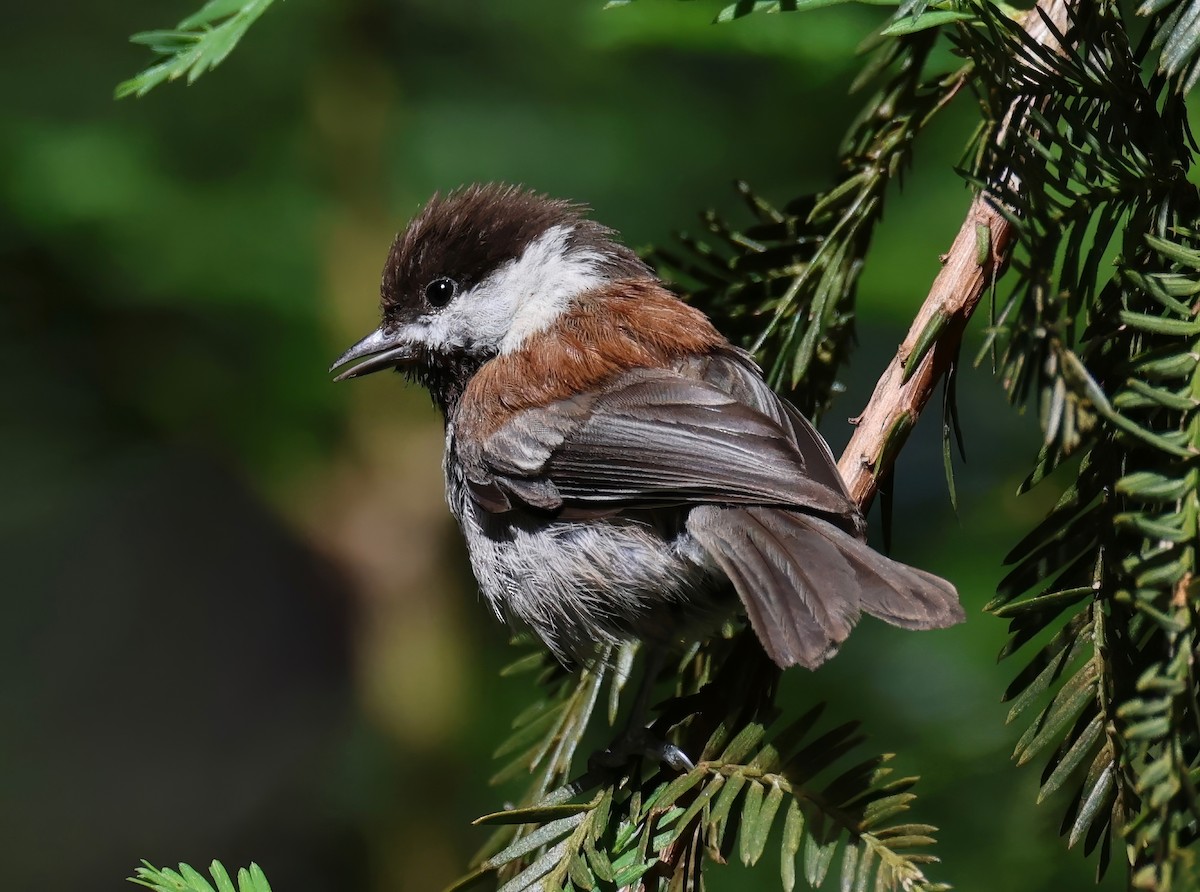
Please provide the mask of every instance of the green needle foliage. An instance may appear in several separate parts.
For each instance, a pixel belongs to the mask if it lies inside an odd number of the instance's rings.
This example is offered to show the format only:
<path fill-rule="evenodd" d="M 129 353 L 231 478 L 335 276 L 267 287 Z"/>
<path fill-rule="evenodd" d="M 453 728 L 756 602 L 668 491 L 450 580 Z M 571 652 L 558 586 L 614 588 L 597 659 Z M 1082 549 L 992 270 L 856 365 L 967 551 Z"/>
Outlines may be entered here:
<path fill-rule="evenodd" d="M 715 318 L 724 332 L 758 354 L 773 387 L 791 389 L 797 405 L 810 415 L 819 415 L 834 394 L 838 369 L 847 356 L 852 339 L 856 287 L 875 226 L 883 215 L 886 187 L 901 176 L 908 165 L 915 137 L 963 85 L 966 70 L 930 76 L 925 69 L 936 35 L 932 32 L 898 40 L 886 40 L 859 79 L 860 85 L 883 81 L 841 143 L 838 182 L 818 194 L 801 196 L 778 210 L 743 183 L 736 184 L 755 217 L 754 224 L 739 231 L 712 211 L 702 215 L 705 239 L 680 234 L 681 250 L 659 248 L 649 257 L 662 275 L 680 286 Z"/>
<path fill-rule="evenodd" d="M 1200 722 L 1193 663 L 1200 466 L 1200 244 L 1195 230 L 1200 199 L 1187 177 L 1194 151 L 1181 95 L 1167 72 L 1145 78 L 1147 55 L 1160 40 L 1156 32 L 1139 48 L 1131 48 L 1118 10 L 1103 6 L 1075 19 L 1065 55 L 1033 45 L 1021 32 L 997 22 L 965 33 L 961 45 L 979 59 L 986 102 L 998 108 L 1026 102 L 1031 124 L 1001 150 L 1014 177 L 984 183 L 1012 212 L 1021 250 L 1013 265 L 1018 279 L 993 328 L 999 347 L 997 370 L 1013 402 L 1037 401 L 1045 442 L 1028 486 L 1058 469 L 1070 479 L 1059 505 L 1008 555 L 1012 568 L 988 609 L 1010 621 L 1011 638 L 1002 655 L 1027 653 L 1025 665 L 1005 695 L 1013 704 L 1008 718 L 1027 726 L 1014 753 L 1018 762 L 1045 760 L 1040 800 L 1063 788 L 1072 795 L 1062 827 L 1070 844 L 1098 850 L 1101 873 L 1116 851 L 1127 855 L 1135 888 L 1195 888 Z M 1019 85 L 1005 67 L 1018 55 L 1028 60 Z M 997 170 L 998 158 L 980 167 Z"/>
<path fill-rule="evenodd" d="M 621 748 L 595 753 L 576 779 L 549 790 L 548 779 L 569 774 L 573 752 L 607 682 L 611 725 L 632 658 L 629 649 L 571 678 L 539 651 L 513 665 L 508 671 L 536 671 L 545 696 L 514 721 L 514 733 L 497 755 L 522 754 L 500 771 L 499 780 L 530 771 L 534 779 L 519 806 L 481 817 L 476 824 L 498 827 L 476 859 L 475 869 L 450 888 L 457 891 L 485 883 L 507 892 L 530 889 L 605 890 L 665 884 L 668 889 L 703 889 L 702 864 L 737 859 L 747 866 L 758 864 L 772 845 L 782 887 L 790 892 L 799 878 L 815 887 L 835 873 L 844 889 L 947 889 L 928 880 L 923 870 L 938 859 L 926 850 L 934 844 L 934 827 L 906 820 L 916 777 L 892 777 L 889 753 L 864 759 L 856 753 L 863 740 L 855 722 L 822 728 L 820 703 L 779 729 L 774 699 L 778 670 L 766 660 L 751 633 L 743 632 L 698 646 L 667 674 L 677 685 L 646 734 L 621 735 Z M 693 768 L 668 768 L 655 751 L 670 734 L 684 752 L 698 755 Z"/>
<path fill-rule="evenodd" d="M 1180 92 L 1188 92 L 1200 78 L 1200 0 L 1148 0 L 1138 8 L 1138 15 L 1158 18 L 1153 32 L 1152 48 L 1159 52 L 1158 70 L 1175 81 Z"/>
<path fill-rule="evenodd" d="M 181 21 L 175 29 L 140 32 L 130 38 L 132 42 L 147 46 L 155 53 L 166 58 L 131 78 L 122 82 L 115 89 L 116 99 L 132 95 L 141 97 L 160 84 L 186 77 L 189 84 L 221 63 L 235 48 L 252 24 L 273 4 L 276 0 L 209 0 L 199 11 Z"/>
<path fill-rule="evenodd" d="M 158 892 L 271 892 L 271 888 L 261 868 L 256 864 L 238 870 L 236 887 L 223 865 L 214 859 L 209 868 L 212 883 L 186 863 L 180 863 L 178 871 L 167 868 L 158 869 L 146 862 L 135 871 L 135 876 L 130 878 L 130 882 Z"/>

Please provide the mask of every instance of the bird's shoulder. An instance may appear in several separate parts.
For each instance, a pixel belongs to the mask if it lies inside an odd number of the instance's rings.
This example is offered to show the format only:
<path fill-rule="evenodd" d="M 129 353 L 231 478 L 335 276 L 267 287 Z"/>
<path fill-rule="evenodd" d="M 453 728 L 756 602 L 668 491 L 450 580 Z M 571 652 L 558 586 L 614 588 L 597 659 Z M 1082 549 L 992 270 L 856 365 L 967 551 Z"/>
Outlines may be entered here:
<path fill-rule="evenodd" d="M 684 303 L 654 279 L 632 279 L 583 294 L 547 328 L 530 336 L 516 349 L 498 355 L 483 365 L 465 387 L 455 424 L 461 436 L 481 442 L 521 412 L 573 400 L 584 402 L 626 373 L 639 369 L 671 369 L 698 359 L 736 351 L 701 311 Z"/>

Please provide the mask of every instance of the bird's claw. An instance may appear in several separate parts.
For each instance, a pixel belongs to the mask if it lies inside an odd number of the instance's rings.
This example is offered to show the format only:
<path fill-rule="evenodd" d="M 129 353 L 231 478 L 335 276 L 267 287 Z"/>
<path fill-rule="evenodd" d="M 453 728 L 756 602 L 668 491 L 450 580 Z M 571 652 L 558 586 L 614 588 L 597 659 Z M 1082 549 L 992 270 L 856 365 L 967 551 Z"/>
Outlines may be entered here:
<path fill-rule="evenodd" d="M 650 745 L 644 750 L 648 756 L 653 756 L 669 767 L 681 773 L 691 772 L 695 767 L 691 759 L 676 745 L 667 741 L 661 741 L 656 746 Z"/>
<path fill-rule="evenodd" d="M 613 768 L 625 765 L 635 757 L 644 757 L 651 758 L 680 773 L 691 771 L 695 765 L 679 746 L 666 740 L 653 737 L 646 729 L 637 729 L 629 733 L 623 735 L 608 748 L 593 756 L 593 760 L 601 767 Z"/>

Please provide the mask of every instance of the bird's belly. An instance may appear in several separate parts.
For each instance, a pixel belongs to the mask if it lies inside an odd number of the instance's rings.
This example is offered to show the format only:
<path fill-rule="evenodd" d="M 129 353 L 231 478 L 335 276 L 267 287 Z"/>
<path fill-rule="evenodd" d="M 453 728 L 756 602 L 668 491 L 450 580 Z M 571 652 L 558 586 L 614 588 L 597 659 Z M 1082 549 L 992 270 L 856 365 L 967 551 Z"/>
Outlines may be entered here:
<path fill-rule="evenodd" d="M 468 503 L 460 517 L 476 578 L 495 612 L 505 620 L 515 619 L 533 629 L 558 656 L 586 660 L 601 645 L 635 637 L 665 642 L 684 636 L 689 627 L 710 621 L 723 577 L 707 555 L 679 523 L 678 533 L 665 533 L 646 520 L 624 517 L 591 520 L 550 522 L 512 512 L 501 515 L 490 514 Z"/>

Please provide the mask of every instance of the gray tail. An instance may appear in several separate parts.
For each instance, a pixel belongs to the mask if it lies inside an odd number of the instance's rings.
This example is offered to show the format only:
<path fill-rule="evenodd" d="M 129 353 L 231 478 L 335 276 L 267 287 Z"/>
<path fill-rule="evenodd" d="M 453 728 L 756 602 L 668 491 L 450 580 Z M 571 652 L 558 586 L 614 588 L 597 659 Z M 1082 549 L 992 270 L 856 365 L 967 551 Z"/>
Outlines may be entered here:
<path fill-rule="evenodd" d="M 915 630 L 947 627 L 965 620 L 955 587 L 939 577 L 894 561 L 870 548 L 866 543 L 825 520 L 783 509 L 758 507 L 732 508 L 709 505 L 695 508 L 690 513 L 686 526 L 731 580 L 743 604 L 756 635 L 773 661 L 783 668 L 798 664 L 812 670 L 833 655 L 863 612 L 902 628 Z"/>

